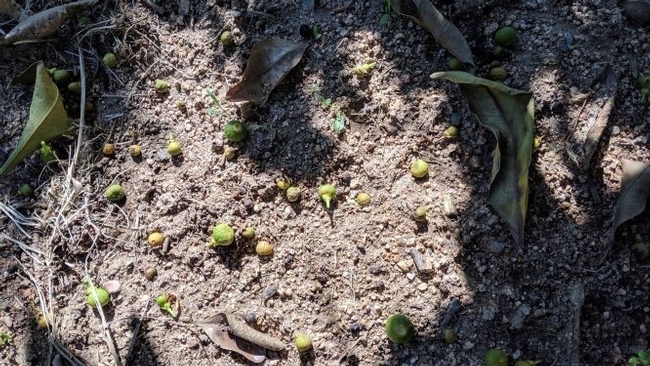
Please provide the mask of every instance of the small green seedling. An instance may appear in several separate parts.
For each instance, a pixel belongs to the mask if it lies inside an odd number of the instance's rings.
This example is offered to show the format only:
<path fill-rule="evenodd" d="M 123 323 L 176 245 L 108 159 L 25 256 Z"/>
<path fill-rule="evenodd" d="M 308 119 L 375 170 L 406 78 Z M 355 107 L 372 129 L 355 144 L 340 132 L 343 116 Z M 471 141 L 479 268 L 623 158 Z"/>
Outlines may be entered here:
<path fill-rule="evenodd" d="M 336 194 L 336 188 L 334 185 L 330 184 L 325 184 L 320 186 L 318 190 L 319 196 L 324 202 L 327 209 L 330 209 L 332 200 L 335 198 Z"/>
<path fill-rule="evenodd" d="M 10 332 L 6 331 L 0 331 L 0 346 L 6 346 L 10 344 L 13 340 L 13 336 Z"/>
<path fill-rule="evenodd" d="M 314 26 L 311 27 L 311 29 L 313 36 L 314 39 L 317 39 L 321 37 L 321 33 L 319 31 L 318 27 L 314 25 Z"/>
<path fill-rule="evenodd" d="M 113 184 L 107 188 L 104 194 L 105 198 L 109 200 L 109 201 L 116 202 L 122 200 L 125 196 L 125 192 L 123 188 L 120 184 Z"/>
<path fill-rule="evenodd" d="M 504 351 L 500 349 L 496 348 L 488 349 L 484 356 L 484 366 L 508 366 L 508 358 Z"/>
<path fill-rule="evenodd" d="M 409 318 L 402 314 L 394 314 L 389 317 L 386 321 L 385 327 L 385 331 L 388 338 L 393 342 L 400 344 L 406 344 L 412 339 L 415 334 L 415 328 Z"/>
<path fill-rule="evenodd" d="M 248 135 L 248 131 L 244 125 L 240 121 L 236 120 L 231 120 L 224 125 L 223 132 L 224 137 L 228 140 L 232 142 L 240 142 L 246 139 Z"/>
<path fill-rule="evenodd" d="M 640 91 L 641 98 L 641 102 L 644 103 L 648 100 L 648 95 L 650 95 L 650 77 L 641 75 L 636 80 L 636 85 L 637 87 Z"/>
<path fill-rule="evenodd" d="M 91 286 L 91 285 L 87 279 L 84 283 L 85 292 L 87 296 L 87 302 L 90 307 L 95 308 L 97 307 L 96 297 L 98 301 L 99 299 L 99 303 L 102 307 L 107 305 L 110 300 L 110 294 L 103 288 L 95 286 Z"/>
<path fill-rule="evenodd" d="M 392 11 L 392 0 L 386 0 L 384 6 L 384 12 L 380 18 L 380 22 L 379 20 L 380 25 L 387 25 L 390 19 L 390 15 Z"/>
<path fill-rule="evenodd" d="M 156 298 L 156 303 L 162 311 L 168 312 L 172 318 L 177 319 L 180 307 L 180 302 L 174 294 L 170 293 L 163 293 Z M 174 308 L 172 308 L 172 304 L 174 304 Z"/>
<path fill-rule="evenodd" d="M 231 226 L 226 223 L 218 223 L 213 229 L 212 235 L 208 244 L 208 248 L 213 248 L 219 246 L 227 246 L 233 243 L 235 237 L 235 233 Z"/>
<path fill-rule="evenodd" d="M 628 362 L 630 366 L 650 366 L 650 356 L 647 351 L 641 350 L 639 350 L 636 355 L 631 357 Z"/>
<path fill-rule="evenodd" d="M 312 348 L 312 341 L 310 337 L 306 334 L 304 333 L 297 333 L 296 337 L 294 342 L 297 349 L 300 353 L 304 353 Z"/>
<path fill-rule="evenodd" d="M 355 66 L 352 70 L 352 73 L 358 76 L 365 76 L 369 74 L 374 68 L 376 66 L 376 62 L 367 62 L 360 65 Z"/>
<path fill-rule="evenodd" d="M 47 163 L 51 161 L 57 160 L 57 158 L 50 144 L 45 143 L 47 142 L 42 141 L 41 142 L 40 141 L 41 147 L 39 151 L 39 156 L 41 161 L 45 163 Z"/>
<path fill-rule="evenodd" d="M 212 90 L 208 89 L 207 88 L 206 93 L 210 98 L 215 106 L 207 109 L 207 111 L 208 115 L 213 116 L 221 116 L 226 115 L 226 112 L 222 106 L 219 100 Z"/>
<path fill-rule="evenodd" d="M 22 184 L 18 189 L 18 194 L 21 196 L 26 197 L 30 197 L 34 195 L 34 191 L 33 187 L 29 184 L 25 183 L 26 184 Z"/>
<path fill-rule="evenodd" d="M 344 130 L 346 124 L 347 118 L 338 105 L 334 104 L 331 98 L 326 98 L 321 95 L 321 90 L 319 84 L 313 84 L 309 89 L 309 91 L 315 98 L 325 109 L 329 109 L 335 116 L 332 122 L 332 128 L 334 132 L 340 132 Z"/>

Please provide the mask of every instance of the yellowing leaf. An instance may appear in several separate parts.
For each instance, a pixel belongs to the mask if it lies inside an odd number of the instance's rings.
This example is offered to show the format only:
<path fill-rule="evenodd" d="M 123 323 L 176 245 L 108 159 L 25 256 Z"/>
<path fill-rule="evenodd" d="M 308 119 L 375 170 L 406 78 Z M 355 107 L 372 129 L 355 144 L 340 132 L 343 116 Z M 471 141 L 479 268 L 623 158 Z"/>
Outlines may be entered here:
<path fill-rule="evenodd" d="M 25 158 L 41 147 L 41 141 L 48 142 L 62 135 L 72 127 L 71 122 L 63 105 L 62 99 L 56 86 L 51 79 L 44 65 L 41 62 L 37 67 L 35 85 L 34 91 L 30 108 L 29 120 L 16 147 L 12 152 L 9 157 L 0 168 L 0 176 L 5 175 Z"/>
<path fill-rule="evenodd" d="M 246 101 L 261 104 L 265 103 L 270 93 L 282 80 L 288 73 L 292 69 L 298 64 L 307 46 L 305 43 L 297 43 L 281 39 L 268 39 L 259 42 L 254 45 L 241 81 L 236 84 L 229 89 L 226 95 L 226 100 L 234 102 L 241 102 Z"/>
<path fill-rule="evenodd" d="M 435 79 L 446 79 L 459 84 L 462 93 L 468 101 L 471 110 L 478 118 L 480 123 L 494 133 L 497 143 L 493 155 L 492 177 L 489 200 L 490 204 L 507 223 L 517 244 L 524 244 L 524 230 L 528 201 L 528 174 L 533 145 L 534 113 L 534 101 L 532 93 L 511 88 L 499 83 L 477 77 L 465 72 L 451 71 L 434 73 L 430 76 Z"/>
<path fill-rule="evenodd" d="M 643 212 L 650 196 L 650 163 L 645 163 L 627 160 L 623 162 L 623 174 L 621 182 L 621 193 L 616 205 L 610 235 L 610 243 L 614 242 L 616 230 L 621 224 Z"/>

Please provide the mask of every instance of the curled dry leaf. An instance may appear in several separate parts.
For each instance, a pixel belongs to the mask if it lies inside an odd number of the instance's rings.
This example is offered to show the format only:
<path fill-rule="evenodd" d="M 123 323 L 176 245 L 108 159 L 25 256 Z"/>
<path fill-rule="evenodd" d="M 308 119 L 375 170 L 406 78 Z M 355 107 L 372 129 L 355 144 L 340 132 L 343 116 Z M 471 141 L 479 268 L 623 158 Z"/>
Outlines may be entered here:
<path fill-rule="evenodd" d="M 620 225 L 626 221 L 631 219 L 644 211 L 650 192 L 650 163 L 646 163 L 627 160 L 623 162 L 623 174 L 621 184 L 621 193 L 614 210 L 613 222 L 610 231 L 609 239 L 610 243 L 614 242 L 616 230 Z"/>
<path fill-rule="evenodd" d="M 534 101 L 532 93 L 511 88 L 499 83 L 474 76 L 466 72 L 452 71 L 435 73 L 430 76 L 435 79 L 445 79 L 459 84 L 461 92 L 468 101 L 471 111 L 478 117 L 479 123 L 493 132 L 498 142 L 493 154 L 492 178 L 490 186 L 489 203 L 507 223 L 517 244 L 522 245 L 524 241 L 524 230 L 528 201 L 528 177 L 533 145 L 534 115 Z"/>
<path fill-rule="evenodd" d="M 0 14 L 4 14 L 7 15 L 13 19 L 17 19 L 19 18 L 21 13 L 21 9 L 19 5 L 14 1 L 16 0 L 0 0 Z"/>
<path fill-rule="evenodd" d="M 430 0 L 392 0 L 392 6 L 395 11 L 400 14 L 408 17 L 432 34 L 437 42 L 464 64 L 467 70 L 472 74 L 475 70 L 475 66 L 471 50 L 465 38 L 455 25 L 447 20 L 435 7 Z"/>
<path fill-rule="evenodd" d="M 30 108 L 29 119 L 25 127 L 18 143 L 10 155 L 0 168 L 0 176 L 3 176 L 16 166 L 26 157 L 41 147 L 41 141 L 49 142 L 67 132 L 72 126 L 71 122 L 63 105 L 62 98 L 58 91 L 58 89 L 50 77 L 43 63 L 39 63 L 37 66 L 34 91 Z"/>
<path fill-rule="evenodd" d="M 94 4 L 97 0 L 83 0 L 76 2 L 57 6 L 37 13 L 25 19 L 18 24 L 0 41 L 0 45 L 11 44 L 21 41 L 43 38 L 48 36 L 55 32 L 70 16 L 84 8 Z"/>
<path fill-rule="evenodd" d="M 288 73 L 292 69 L 296 66 L 301 59 L 308 44 L 292 42 L 282 39 L 268 39 L 259 42 L 254 45 L 241 81 L 236 84 L 229 89 L 226 95 L 226 100 L 233 102 L 242 102 L 246 101 L 260 104 L 264 104 L 272 90 L 277 86 Z"/>
<path fill-rule="evenodd" d="M 624 0 L 619 3 L 620 7 L 621 5 L 625 11 L 626 16 L 634 23 L 639 25 L 644 26 L 650 25 L 650 0 Z"/>
<path fill-rule="evenodd" d="M 218 313 L 218 314 L 197 323 L 206 333 L 212 341 L 222 348 L 236 352 L 253 362 L 259 363 L 265 361 L 265 349 L 277 351 L 281 350 L 286 346 L 282 342 L 247 325 L 245 322 L 230 314 L 224 313 Z"/>

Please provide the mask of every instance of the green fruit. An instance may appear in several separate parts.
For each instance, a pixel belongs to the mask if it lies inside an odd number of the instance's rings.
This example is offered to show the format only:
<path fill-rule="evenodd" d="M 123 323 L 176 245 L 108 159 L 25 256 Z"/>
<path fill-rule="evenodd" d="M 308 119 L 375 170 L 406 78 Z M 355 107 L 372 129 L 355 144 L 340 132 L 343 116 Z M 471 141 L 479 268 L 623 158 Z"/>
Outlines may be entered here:
<path fill-rule="evenodd" d="M 249 227 L 246 227 L 242 233 L 242 236 L 247 239 L 252 239 L 256 236 L 256 232 L 254 227 Z"/>
<path fill-rule="evenodd" d="M 113 53 L 108 53 L 106 54 L 105 54 L 102 60 L 105 66 L 112 69 L 117 67 L 117 59 L 115 54 Z"/>
<path fill-rule="evenodd" d="M 424 207 L 420 206 L 422 207 L 417 207 L 414 213 L 414 219 L 419 222 L 421 222 L 426 221 L 427 211 L 426 207 Z"/>
<path fill-rule="evenodd" d="M 107 305 L 110 300 L 110 296 L 108 292 L 104 289 L 99 287 L 95 287 L 95 292 L 99 301 L 99 302 L 102 307 L 106 305 Z M 86 290 L 87 294 L 87 301 L 88 305 L 94 308 L 98 307 L 95 301 L 95 298 L 92 293 L 92 290 L 88 289 Z"/>
<path fill-rule="evenodd" d="M 454 57 L 449 57 L 446 62 L 447 66 L 448 69 L 452 71 L 462 71 L 464 70 L 464 66 L 462 62 L 456 58 Z"/>
<path fill-rule="evenodd" d="M 121 185 L 117 184 L 113 184 L 107 188 L 104 194 L 105 198 L 113 202 L 119 201 L 125 197 L 125 193 L 123 188 Z"/>
<path fill-rule="evenodd" d="M 534 366 L 539 364 L 540 362 L 541 361 L 525 360 L 519 360 L 521 361 L 517 361 L 514 366 Z"/>
<path fill-rule="evenodd" d="M 282 190 L 286 190 L 291 186 L 291 182 L 289 179 L 282 177 L 280 177 L 275 180 L 277 187 Z"/>
<path fill-rule="evenodd" d="M 291 202 L 295 202 L 300 199 L 301 193 L 301 192 L 300 188 L 291 186 L 285 191 L 287 199 L 287 200 Z"/>
<path fill-rule="evenodd" d="M 62 70 L 56 69 L 52 74 L 52 78 L 55 83 L 64 85 L 70 80 L 72 76 L 72 72 L 69 70 Z"/>
<path fill-rule="evenodd" d="M 224 125 L 223 133 L 226 138 L 227 139 L 232 142 L 240 142 L 244 140 L 248 135 L 248 131 L 244 125 L 240 121 L 236 120 L 231 120 Z"/>
<path fill-rule="evenodd" d="M 220 38 L 220 42 L 225 46 L 228 46 L 232 43 L 233 37 L 232 33 L 229 31 L 225 31 L 221 34 Z"/>
<path fill-rule="evenodd" d="M 444 136 L 447 138 L 454 139 L 458 137 L 459 132 L 458 128 L 454 126 L 449 126 L 444 132 Z"/>
<path fill-rule="evenodd" d="M 154 89 L 159 93 L 167 93 L 169 90 L 170 86 L 169 82 L 165 81 L 166 80 L 156 79 L 154 85 Z"/>
<path fill-rule="evenodd" d="M 389 317 L 386 322 L 385 327 L 385 331 L 388 337 L 391 341 L 399 344 L 403 344 L 407 343 L 412 339 L 415 334 L 415 329 L 412 323 L 405 315 L 401 314 L 394 314 Z"/>
<path fill-rule="evenodd" d="M 501 28 L 495 32 L 494 37 L 494 41 L 499 45 L 506 47 L 513 45 L 517 39 L 517 35 L 516 31 L 513 27 L 507 26 Z"/>
<path fill-rule="evenodd" d="M 68 84 L 67 88 L 69 92 L 79 95 L 81 92 L 81 86 L 80 82 L 72 82 Z"/>
<path fill-rule="evenodd" d="M 445 343 L 449 344 L 454 343 L 457 339 L 457 338 L 456 334 L 452 328 L 446 328 L 443 333 L 444 335 Z"/>
<path fill-rule="evenodd" d="M 218 223 L 214 228 L 212 233 L 211 242 L 211 247 L 216 246 L 226 246 L 230 245 L 234 241 L 235 235 L 234 231 L 228 224 L 224 223 Z"/>
<path fill-rule="evenodd" d="M 484 357 L 484 366 L 507 366 L 508 362 L 508 358 L 504 351 L 496 348 L 490 348 L 486 353 Z"/>
<path fill-rule="evenodd" d="M 29 184 L 25 183 L 20 186 L 18 190 L 18 194 L 22 196 L 27 197 L 33 196 L 34 192 L 33 187 Z"/>
<path fill-rule="evenodd" d="M 428 164 L 425 160 L 417 159 L 412 162 L 410 167 L 410 171 L 413 177 L 417 178 L 421 178 L 427 175 L 428 173 Z"/>
<path fill-rule="evenodd" d="M 168 144 L 167 148 L 167 152 L 172 156 L 177 156 L 181 154 L 182 152 L 182 148 L 180 144 L 175 140 L 171 140 Z"/>
<path fill-rule="evenodd" d="M 371 196 L 367 193 L 363 192 L 359 192 L 354 200 L 361 206 L 367 206 L 371 201 Z"/>
<path fill-rule="evenodd" d="M 294 342 L 297 349 L 300 353 L 307 351 L 312 348 L 312 341 L 310 337 L 306 334 L 302 333 L 297 333 L 296 337 Z"/>
<path fill-rule="evenodd" d="M 491 69 L 489 75 L 491 79 L 501 81 L 505 80 L 507 77 L 507 71 L 502 67 L 496 67 Z"/>
<path fill-rule="evenodd" d="M 318 190 L 319 196 L 324 202 L 325 204 L 327 209 L 330 209 L 331 205 L 331 201 L 335 198 L 336 194 L 336 188 L 334 185 L 330 184 L 325 184 L 320 186 Z"/>

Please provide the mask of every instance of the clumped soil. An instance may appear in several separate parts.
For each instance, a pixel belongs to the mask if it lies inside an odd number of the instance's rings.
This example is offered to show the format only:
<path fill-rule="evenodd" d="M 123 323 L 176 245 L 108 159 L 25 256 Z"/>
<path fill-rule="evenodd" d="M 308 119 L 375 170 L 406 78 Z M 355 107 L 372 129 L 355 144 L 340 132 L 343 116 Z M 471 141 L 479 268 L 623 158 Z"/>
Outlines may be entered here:
<path fill-rule="evenodd" d="M 27 219 L 24 234 L 6 211 L 0 218 L 1 331 L 13 334 L 13 341 L 0 347 L 0 364 L 44 364 L 62 348 L 87 364 L 115 365 L 110 344 L 123 362 L 135 365 L 246 365 L 242 356 L 217 348 L 193 322 L 226 311 L 287 344 L 285 351 L 269 353 L 268 365 L 480 365 L 487 348 L 502 348 L 512 360 L 540 360 L 542 365 L 623 365 L 637 349 L 648 349 L 650 266 L 631 249 L 635 243 L 650 241 L 647 212 L 621 226 L 613 246 L 607 240 L 610 219 L 619 192 L 623 159 L 648 161 L 649 116 L 634 82 L 636 74 L 650 73 L 649 29 L 630 24 L 613 1 L 556 1 L 548 0 L 435 2 L 442 13 L 462 30 L 478 60 L 478 75 L 487 75 L 492 65 L 493 31 L 506 24 L 516 28 L 519 38 L 501 62 L 507 73 L 506 85 L 534 93 L 537 132 L 542 142 L 531 163 L 531 189 L 524 245 L 516 246 L 505 223 L 487 204 L 495 138 L 478 124 L 454 84 L 431 80 L 429 74 L 445 69 L 447 55 L 429 33 L 395 12 L 381 25 L 382 1 L 322 0 L 312 12 L 296 1 L 198 0 L 188 9 L 186 1 L 101 2 L 73 18 L 46 41 L 0 47 L 0 161 L 5 159 L 18 140 L 27 119 L 32 90 L 30 86 L 7 87 L 10 80 L 39 59 L 49 67 L 72 69 L 79 78 L 81 52 L 87 84 L 87 99 L 95 106 L 86 116 L 81 140 L 65 136 L 54 143 L 62 161 L 44 166 L 35 154 L 0 181 L 3 208 L 13 208 Z M 242 116 L 236 104 L 225 102 L 226 90 L 240 79 L 253 44 L 270 37 L 310 43 L 300 63 L 271 94 L 267 102 Z M 616 105 L 589 169 L 573 162 L 607 98 L 595 82 L 608 64 L 617 78 Z M 251 242 L 239 236 L 233 246 L 207 249 L 212 226 L 225 221 L 240 230 L 249 225 L 276 248 L 272 258 L 258 257 Z M 82 282 L 87 276 L 100 286 L 114 279 L 122 285 L 103 312 L 113 341 L 107 341 L 100 314 L 88 307 Z M 384 335 L 384 319 L 401 312 L 413 320 L 418 335 L 407 345 L 392 344 Z M 230 144 L 221 133 L 224 123 L 241 118 L 252 133 L 245 142 Z M 176 321 L 158 309 L 153 300 L 166 291 L 179 297 L 182 311 Z M 312 94 L 316 85 L 349 119 L 344 132 L 333 132 L 335 113 Z M 301 200 L 291 204 L 274 181 L 284 175 L 303 191 Z M 325 182 L 338 186 L 334 209 L 328 211 L 320 201 L 316 189 Z M 291 343 L 298 331 L 312 336 L 314 349 L 301 357 Z M 407 168 L 415 157 L 430 162 L 429 176 L 413 180 Z M 126 199 L 115 204 L 102 197 L 106 187 L 118 181 L 126 190 Z M 78 125 L 80 96 L 61 90 L 70 114 Z M 43 303 L 54 320 L 46 329 L 38 327 L 35 314 Z M 171 134 L 182 146 L 183 154 L 171 159 L 164 150 Z M 163 248 L 150 248 L 146 236 L 157 229 L 167 238 Z M 369 60 L 377 64 L 368 76 L 349 75 L 350 69 Z M 109 70 L 99 62 L 106 52 L 116 53 L 119 67 Z M 320 38 L 306 40 L 300 33 L 300 25 L 317 26 Z M 22 182 L 37 187 L 33 199 L 15 193 Z M 417 206 L 428 207 L 427 222 L 416 222 L 411 215 Z M 353 199 L 361 191 L 371 194 L 372 204 L 361 208 Z M 157 78 L 172 84 L 169 93 L 157 93 L 152 86 Z M 452 124 L 460 129 L 459 139 L 445 139 L 443 131 Z M 233 33 L 233 45 L 223 47 L 218 38 L 225 29 Z M 427 269 L 418 272 L 410 255 L 417 250 Z M 33 1 L 31 13 L 62 2 Z M 442 333 L 452 327 L 458 340 L 446 345 Z M 114 143 L 117 153 L 105 157 L 100 150 L 105 143 Z M 132 159 L 127 147 L 139 143 L 143 157 Z M 90 28 L 77 27 L 81 15 L 91 18 Z M 222 103 L 221 111 L 206 93 L 210 89 Z M 456 214 L 443 210 L 445 200 L 454 204 Z M 158 271 L 151 281 L 144 276 L 150 266 Z M 225 149 L 236 149 L 233 159 L 224 158 Z M 0 23 L 6 33 L 16 22 Z"/>

